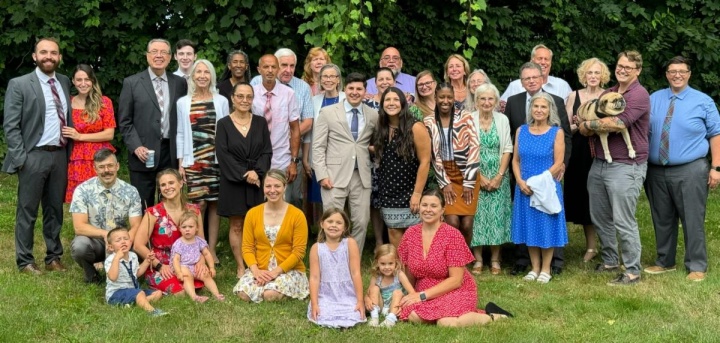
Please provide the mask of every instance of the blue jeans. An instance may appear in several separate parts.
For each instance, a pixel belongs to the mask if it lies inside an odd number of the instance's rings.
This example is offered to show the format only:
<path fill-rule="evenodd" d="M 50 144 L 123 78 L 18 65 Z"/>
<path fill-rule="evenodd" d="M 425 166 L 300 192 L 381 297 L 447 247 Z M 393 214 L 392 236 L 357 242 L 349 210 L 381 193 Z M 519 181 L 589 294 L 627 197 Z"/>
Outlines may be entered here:
<path fill-rule="evenodd" d="M 618 239 L 624 265 L 628 274 L 639 275 L 641 268 L 640 262 L 641 246 L 639 231 L 636 218 L 637 201 L 646 175 L 647 163 L 637 164 L 609 163 L 595 158 L 589 172 L 587 186 L 590 199 L 590 213 L 602 246 L 601 256 L 604 264 L 608 266 L 618 266 L 620 262 L 620 256 L 618 252 Z"/>

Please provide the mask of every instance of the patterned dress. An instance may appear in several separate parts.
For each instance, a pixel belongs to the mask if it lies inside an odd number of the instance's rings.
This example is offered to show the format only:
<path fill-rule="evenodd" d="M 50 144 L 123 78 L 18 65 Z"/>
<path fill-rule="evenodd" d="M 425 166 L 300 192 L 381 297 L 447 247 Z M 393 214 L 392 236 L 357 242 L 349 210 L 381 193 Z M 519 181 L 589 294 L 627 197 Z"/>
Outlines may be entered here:
<path fill-rule="evenodd" d="M 293 270 L 281 274 L 272 281 L 262 286 L 257 285 L 251 270 L 247 268 L 245 273 L 233 289 L 234 294 L 241 292 L 246 294 L 253 302 L 258 303 L 263 301 L 263 295 L 264 291 L 269 290 L 275 291 L 291 298 L 299 299 L 303 299 L 307 297 L 309 293 L 309 285 L 307 277 L 304 272 Z M 271 247 L 275 246 L 277 235 L 282 225 L 270 226 L 265 224 L 264 231 Z M 279 264 L 273 250 L 271 248 L 271 256 L 269 261 L 267 270 L 274 270 Z"/>
<path fill-rule="evenodd" d="M 206 101 L 192 101 L 189 117 L 192 131 L 194 163 L 192 167 L 185 168 L 188 188 L 188 199 L 195 201 L 215 201 L 218 199 L 220 176 L 220 170 L 215 155 L 216 115 L 213 101 L 211 99 Z"/>
<path fill-rule="evenodd" d="M 318 300 L 319 314 L 317 320 L 312 319 L 311 304 L 308 305 L 307 317 L 310 321 L 322 326 L 337 328 L 353 327 L 357 324 L 365 321 L 359 312 L 355 310 L 357 299 L 350 271 L 349 262 L 348 239 L 344 238 L 334 252 L 324 243 L 318 243 L 318 253 L 320 268 L 320 283 L 318 293 Z"/>
<path fill-rule="evenodd" d="M 516 185 L 513 211 L 512 228 L 512 239 L 515 244 L 525 244 L 530 247 L 548 248 L 565 246 L 568 241 L 564 210 L 556 214 L 547 214 L 530 206 L 530 197 L 521 192 L 519 186 Z M 526 180 L 530 177 L 541 174 L 552 166 L 554 162 L 554 143 L 557 132 L 560 128 L 553 125 L 547 132 L 537 135 L 530 132 L 529 128 L 526 124 L 521 126 L 518 133 L 517 146 L 520 162 L 521 179 Z M 555 180 L 555 186 L 562 208 L 562 188 L 559 182 Z"/>
<path fill-rule="evenodd" d="M 410 213 L 410 199 L 414 190 L 419 164 L 417 157 L 414 157 L 408 161 L 399 155 L 397 151 L 401 137 L 397 129 L 390 128 L 391 132 L 395 131 L 393 137 L 384 149 L 377 174 L 379 179 L 379 195 L 386 225 L 391 228 L 404 228 L 419 223 L 420 219 L 418 215 Z"/>
<path fill-rule="evenodd" d="M 155 224 L 150 236 L 149 242 L 151 247 L 151 251 L 155 254 L 155 258 L 164 265 L 171 265 L 171 249 L 176 240 L 182 236 L 176 224 L 167 212 L 162 201 L 154 206 L 147 209 L 148 213 L 156 218 Z M 145 274 L 146 280 L 148 284 L 151 288 L 160 290 L 166 294 L 171 294 L 183 291 L 182 282 L 179 281 L 176 276 L 163 280 L 159 272 L 152 268 L 148 268 Z M 199 207 L 193 204 L 188 204 L 186 209 L 200 215 Z M 196 288 L 202 288 L 204 284 L 196 279 L 195 284 Z"/>
<path fill-rule="evenodd" d="M 371 207 L 376 209 L 382 208 L 379 189 L 380 185 L 380 181 L 379 176 L 377 171 L 379 167 L 379 162 L 374 154 L 370 154 L 370 158 L 373 163 L 371 169 Z M 371 98 L 371 99 L 362 100 L 366 105 L 378 111 L 380 107 L 380 103 Z"/>
<path fill-rule="evenodd" d="M 403 307 L 399 315 L 400 319 L 406 320 L 413 311 L 425 321 L 434 321 L 447 317 L 457 317 L 470 312 L 484 312 L 477 309 L 477 287 L 474 280 L 468 270 L 464 267 L 474 259 L 461 233 L 456 229 L 443 222 L 438 229 L 431 243 L 427 256 L 423 256 L 422 223 L 411 227 L 404 234 L 398 249 L 400 259 L 415 279 L 415 290 L 420 293 L 434 286 L 449 278 L 449 267 L 463 267 L 464 271 L 462 285 L 458 288 L 438 297 Z"/>
<path fill-rule="evenodd" d="M 68 163 L 68 182 L 64 202 L 69 204 L 72 200 L 72 196 L 75 189 L 78 185 L 92 177 L 96 176 L 93 163 L 93 157 L 94 153 L 102 148 L 107 148 L 115 152 L 115 148 L 111 145 L 110 141 L 102 142 L 92 142 L 74 141 L 73 148 Z M 103 96 L 98 120 L 92 123 L 88 122 L 85 114 L 85 110 L 76 109 L 72 109 L 72 118 L 74 126 L 78 133 L 82 134 L 97 133 L 109 128 L 115 128 L 116 125 L 112 103 L 108 97 Z"/>
<path fill-rule="evenodd" d="M 198 277 L 195 273 L 195 266 L 199 261 L 202 254 L 202 250 L 208 247 L 208 243 L 203 239 L 196 236 L 193 243 L 187 243 L 182 240 L 182 237 L 176 240 L 173 244 L 171 250 L 171 262 L 176 254 L 180 255 L 180 265 L 188 268 L 194 277 Z M 170 265 L 172 271 L 175 272 L 173 262 Z"/>
<path fill-rule="evenodd" d="M 511 241 L 510 232 L 510 227 L 512 212 L 512 204 L 510 196 L 509 173 L 505 173 L 500 184 L 500 188 L 492 192 L 481 190 L 478 199 L 476 213 L 474 217 L 473 232 L 471 246 L 498 245 Z M 486 178 L 492 178 L 498 173 L 502 156 L 500 152 L 500 138 L 497 132 L 495 121 L 492 121 L 490 132 L 478 128 L 479 141 L 482 148 L 480 152 L 480 171 Z"/>

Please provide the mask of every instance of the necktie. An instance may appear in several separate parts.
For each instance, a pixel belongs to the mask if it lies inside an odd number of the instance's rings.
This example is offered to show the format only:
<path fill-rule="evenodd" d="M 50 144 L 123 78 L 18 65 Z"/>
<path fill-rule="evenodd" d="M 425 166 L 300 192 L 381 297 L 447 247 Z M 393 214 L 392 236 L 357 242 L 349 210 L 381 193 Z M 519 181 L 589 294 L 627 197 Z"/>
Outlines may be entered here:
<path fill-rule="evenodd" d="M 53 99 L 58 117 L 61 131 L 60 133 L 59 140 L 60 146 L 63 147 L 66 145 L 66 140 L 64 136 L 63 138 L 62 132 L 62 128 L 66 125 L 66 121 L 65 116 L 63 112 L 63 108 L 62 103 L 60 99 L 58 91 L 55 85 L 56 79 L 52 78 L 47 82 L 49 82 Z"/>
<path fill-rule="evenodd" d="M 660 161 L 662 165 L 666 165 L 669 161 L 669 140 L 670 126 L 672 118 L 674 111 L 674 103 L 677 98 L 676 96 L 672 96 L 670 104 L 663 124 L 660 142 L 660 148 L 659 155 Z"/>
<path fill-rule="evenodd" d="M 266 96 L 267 97 L 264 109 L 264 116 L 267 122 L 269 131 L 270 130 L 272 130 L 272 108 L 271 101 L 273 94 L 272 92 L 268 92 L 267 91 Z"/>
<path fill-rule="evenodd" d="M 358 116 L 359 112 L 356 108 L 352 108 L 352 116 L 351 123 L 350 127 L 352 135 L 355 141 L 358 137 L 358 132 L 359 120 Z"/>
<path fill-rule="evenodd" d="M 161 77 L 157 77 L 153 80 L 155 81 L 155 86 L 154 88 L 161 114 L 161 130 L 163 137 L 165 137 L 166 123 L 167 119 L 164 110 L 164 96 L 162 88 L 162 84 L 163 80 Z"/>
<path fill-rule="evenodd" d="M 129 261 L 129 266 L 127 265 L 125 261 L 121 261 L 121 262 L 125 268 L 132 280 L 135 289 L 139 289 L 139 283 L 137 279 L 132 270 L 132 261 Z"/>

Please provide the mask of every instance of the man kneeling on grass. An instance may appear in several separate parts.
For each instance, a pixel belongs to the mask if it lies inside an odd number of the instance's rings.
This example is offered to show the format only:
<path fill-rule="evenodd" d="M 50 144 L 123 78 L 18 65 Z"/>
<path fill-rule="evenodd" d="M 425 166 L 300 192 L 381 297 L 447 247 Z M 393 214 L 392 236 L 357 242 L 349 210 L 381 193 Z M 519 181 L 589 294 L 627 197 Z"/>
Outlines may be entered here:
<path fill-rule="evenodd" d="M 135 303 L 148 312 L 151 316 L 156 317 L 168 314 L 160 309 L 155 308 L 149 303 L 162 298 L 162 292 L 158 290 L 140 289 L 137 277 L 143 275 L 148 267 L 157 261 L 152 253 L 140 264 L 137 256 L 134 252 L 130 251 L 131 243 L 129 232 L 126 228 L 118 227 L 110 231 L 107 236 L 108 246 L 108 250 L 112 252 L 105 260 L 104 267 L 107 272 L 106 289 L 106 299 L 108 304 L 113 305 L 127 305 Z"/>

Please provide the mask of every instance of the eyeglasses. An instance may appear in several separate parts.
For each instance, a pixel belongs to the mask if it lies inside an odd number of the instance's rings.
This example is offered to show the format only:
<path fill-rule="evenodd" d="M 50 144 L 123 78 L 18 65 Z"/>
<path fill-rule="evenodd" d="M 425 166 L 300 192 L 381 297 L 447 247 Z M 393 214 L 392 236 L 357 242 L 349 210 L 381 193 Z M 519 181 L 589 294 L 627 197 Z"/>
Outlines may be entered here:
<path fill-rule="evenodd" d="M 521 79 L 522 82 L 536 81 L 541 79 L 543 77 L 539 76 L 533 76 L 529 77 L 526 77 Z"/>
<path fill-rule="evenodd" d="M 419 83 L 417 85 L 418 89 L 423 88 L 430 87 L 436 82 L 434 81 L 427 81 L 429 82 Z"/>
<path fill-rule="evenodd" d="M 153 50 L 146 52 L 151 55 L 170 55 L 170 51 L 164 50 Z"/>
<path fill-rule="evenodd" d="M 101 171 L 110 171 L 115 170 L 118 166 L 118 164 L 116 163 L 110 163 L 112 164 L 96 165 L 96 168 Z"/>
<path fill-rule="evenodd" d="M 629 72 L 633 70 L 640 69 L 636 67 L 625 66 L 617 64 L 616 69 L 618 71 L 625 71 Z"/>
<path fill-rule="evenodd" d="M 380 58 L 384 61 L 391 61 L 391 60 L 396 62 L 401 60 L 400 56 L 391 56 L 387 55 Z"/>
<path fill-rule="evenodd" d="M 665 72 L 669 75 L 678 75 L 685 76 L 689 74 L 691 72 L 688 70 L 669 70 Z"/>
<path fill-rule="evenodd" d="M 338 75 L 322 75 L 321 78 L 322 80 L 333 81 L 331 80 L 336 80 L 338 77 Z"/>
<path fill-rule="evenodd" d="M 253 95 L 234 94 L 233 94 L 233 96 L 236 100 L 241 101 L 245 100 L 250 101 L 252 101 L 254 97 Z"/>

